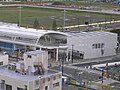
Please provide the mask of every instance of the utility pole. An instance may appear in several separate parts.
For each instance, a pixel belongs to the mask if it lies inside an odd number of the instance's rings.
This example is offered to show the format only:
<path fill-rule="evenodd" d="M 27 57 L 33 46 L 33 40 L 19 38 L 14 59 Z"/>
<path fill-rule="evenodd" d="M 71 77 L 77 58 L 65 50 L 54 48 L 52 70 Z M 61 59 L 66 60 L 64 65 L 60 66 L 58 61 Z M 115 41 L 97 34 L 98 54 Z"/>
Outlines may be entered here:
<path fill-rule="evenodd" d="M 66 19 L 66 12 L 67 12 L 64 8 L 64 12 L 63 10 L 64 14 L 63 21 L 63 29 L 65 32 L 66 21 L 65 23 Z"/>
<path fill-rule="evenodd" d="M 19 18 L 18 25 L 20 28 L 21 24 L 21 13 L 22 15 L 21 10 L 22 7 L 21 6 L 21 3 L 19 7 L 18 6 L 19 10 Z M 20 0 L 20 2 L 21 2 L 21 1 Z"/>

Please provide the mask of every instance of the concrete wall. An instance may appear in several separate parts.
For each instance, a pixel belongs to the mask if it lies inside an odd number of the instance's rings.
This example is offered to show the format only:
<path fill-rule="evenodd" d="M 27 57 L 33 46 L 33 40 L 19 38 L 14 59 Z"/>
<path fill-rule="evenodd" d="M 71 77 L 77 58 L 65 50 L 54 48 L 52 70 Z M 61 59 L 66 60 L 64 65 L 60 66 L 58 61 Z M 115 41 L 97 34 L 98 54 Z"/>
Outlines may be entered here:
<path fill-rule="evenodd" d="M 0 81 L 3 80 L 5 81 L 5 85 L 8 84 L 6 85 L 11 85 L 12 86 L 12 90 L 17 90 L 17 87 L 25 89 L 26 87 L 24 86 L 27 86 L 27 90 L 37 90 L 35 89 L 45 90 L 45 86 L 48 86 L 48 90 L 61 90 L 62 88 L 61 77 L 61 73 L 57 73 L 53 75 L 49 75 L 41 78 L 36 79 L 38 78 L 31 80 L 26 81 L 28 80 L 20 80 L 18 76 L 18 80 L 17 78 L 12 78 L 4 76 L 0 76 Z M 59 81 L 59 86 L 53 87 L 53 84 L 58 83 Z M 48 81 L 48 78 L 50 78 L 50 81 Z M 43 79 L 45 79 L 45 82 L 43 82 Z M 56 77 L 55 81 L 54 78 L 54 77 Z M 23 77 L 25 77 L 24 75 Z M 36 83 L 37 81 L 37 85 Z M 34 79 L 34 76 L 33 77 Z"/>
<path fill-rule="evenodd" d="M 4 54 L 0 55 L 0 62 L 3 62 L 3 65 L 7 65 L 8 63 L 8 54 Z"/>
<path fill-rule="evenodd" d="M 96 36 L 88 36 L 84 37 L 86 36 L 76 37 L 72 36 L 74 37 L 69 37 L 68 40 L 68 45 L 69 49 L 72 49 L 72 45 L 73 45 L 73 49 L 75 50 L 84 52 L 84 59 L 93 58 L 105 56 L 116 55 L 117 40 L 117 35 L 115 34 L 112 34 L 108 35 L 104 35 L 98 36 L 100 35 Z M 101 56 L 101 48 L 93 49 L 92 45 L 94 44 L 98 44 L 99 43 L 104 43 L 104 48 L 103 46 L 104 52 L 103 56 L 102 54 Z"/>
<path fill-rule="evenodd" d="M 24 58 L 25 70 L 28 69 L 28 66 L 32 66 L 31 67 L 32 72 L 36 71 L 34 69 L 34 62 L 42 62 L 44 68 L 47 69 L 48 65 L 48 52 L 43 52 L 45 53 L 35 54 L 30 54 L 31 55 L 31 58 L 26 57 L 29 55 L 29 54 L 24 54 Z"/>

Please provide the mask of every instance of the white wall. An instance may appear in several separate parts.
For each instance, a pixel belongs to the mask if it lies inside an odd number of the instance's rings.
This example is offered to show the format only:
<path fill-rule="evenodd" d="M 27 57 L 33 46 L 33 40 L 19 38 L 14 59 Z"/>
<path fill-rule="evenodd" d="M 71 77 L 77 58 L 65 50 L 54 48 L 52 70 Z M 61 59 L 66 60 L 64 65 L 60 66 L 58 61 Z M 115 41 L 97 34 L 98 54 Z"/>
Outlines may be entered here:
<path fill-rule="evenodd" d="M 32 67 L 32 72 L 36 71 L 34 69 L 34 62 L 42 62 L 44 68 L 47 69 L 48 65 L 48 52 L 46 51 L 42 52 L 44 53 L 34 54 L 26 54 L 25 52 L 24 57 L 25 70 L 29 68 L 27 67 L 30 66 Z M 29 55 L 31 55 L 31 58 L 26 57 Z"/>
<path fill-rule="evenodd" d="M 2 75 L 0 76 L 0 80 L 4 80 L 6 82 L 4 83 L 12 86 L 12 90 L 17 90 L 17 87 L 21 88 L 25 88 L 25 86 L 27 86 L 27 90 L 35 90 L 39 88 L 41 89 L 39 90 L 45 90 L 45 86 L 48 86 L 48 90 L 62 90 L 62 88 L 61 77 L 58 76 L 61 76 L 61 73 L 57 73 L 53 75 L 49 75 L 41 78 L 36 79 L 38 78 L 31 80 L 26 81 L 28 80 L 19 80 L 19 76 L 18 79 L 16 78 L 7 77 Z M 53 87 L 53 84 L 56 83 L 59 82 L 59 86 Z M 36 85 L 36 81 L 40 81 L 38 83 L 38 85 Z M 43 83 L 43 79 L 45 78 L 45 83 Z M 55 75 L 56 79 L 54 80 L 53 78 Z M 48 81 L 48 78 L 50 78 L 50 81 Z M 25 77 L 24 75 L 23 77 Z"/>
<path fill-rule="evenodd" d="M 0 55 L 0 62 L 3 62 L 3 65 L 7 65 L 8 63 L 8 54 L 4 54 Z"/>
<path fill-rule="evenodd" d="M 116 55 L 116 51 L 117 39 L 117 34 L 107 34 L 109 35 L 105 35 L 91 36 L 82 36 L 78 37 L 72 36 L 73 37 L 68 37 L 68 45 L 69 49 L 72 49 L 72 45 L 74 45 L 73 48 L 75 50 L 84 52 L 84 59 L 94 58 L 98 57 L 102 57 L 101 52 L 101 48 L 95 49 L 92 48 L 92 45 L 95 44 L 100 43 L 104 43 L 104 53 L 103 57 L 104 56 Z"/>

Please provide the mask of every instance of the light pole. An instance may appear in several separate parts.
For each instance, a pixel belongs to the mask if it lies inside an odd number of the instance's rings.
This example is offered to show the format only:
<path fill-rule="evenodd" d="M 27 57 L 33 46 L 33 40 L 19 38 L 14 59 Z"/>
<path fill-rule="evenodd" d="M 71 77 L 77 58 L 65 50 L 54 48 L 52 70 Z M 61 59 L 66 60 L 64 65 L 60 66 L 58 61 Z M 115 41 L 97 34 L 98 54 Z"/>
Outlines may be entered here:
<path fill-rule="evenodd" d="M 21 24 L 21 13 L 22 15 L 21 10 L 22 7 L 21 6 L 21 3 L 19 7 L 18 6 L 19 10 L 19 18 L 18 16 L 19 20 L 18 18 L 19 22 L 18 20 L 18 25 L 20 28 Z"/>
<path fill-rule="evenodd" d="M 63 21 L 63 29 L 65 32 L 66 21 L 65 23 L 66 17 L 66 12 L 67 12 L 64 8 L 64 12 L 63 10 L 64 14 Z"/>

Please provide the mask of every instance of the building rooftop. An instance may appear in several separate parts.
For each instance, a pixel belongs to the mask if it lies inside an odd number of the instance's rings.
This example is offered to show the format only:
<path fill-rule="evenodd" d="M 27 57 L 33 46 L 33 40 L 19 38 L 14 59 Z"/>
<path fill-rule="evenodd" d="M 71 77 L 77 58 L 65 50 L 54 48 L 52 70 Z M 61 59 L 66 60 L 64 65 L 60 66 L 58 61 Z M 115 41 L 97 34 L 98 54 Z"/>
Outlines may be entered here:
<path fill-rule="evenodd" d="M 12 25 L 8 25 L 10 24 L 6 25 L 0 25 L 0 30 L 1 34 L 11 35 L 20 36 L 32 38 L 36 38 L 35 39 L 40 37 L 46 34 L 53 33 L 57 34 L 68 35 L 62 32 L 55 31 L 51 30 L 45 30 L 30 28 L 20 27 Z"/>
<path fill-rule="evenodd" d="M 58 73 L 61 73 L 56 71 L 50 70 L 44 71 L 46 72 L 42 75 L 36 75 L 30 74 L 22 75 L 22 73 L 15 72 L 15 70 L 11 70 L 6 67 L 8 66 L 3 66 L 1 67 L 0 68 L 0 76 L 5 76 L 5 77 L 17 79 L 23 81 L 30 81 L 37 80 L 39 78 L 43 78 L 54 75 Z"/>
<path fill-rule="evenodd" d="M 37 50 L 35 51 L 25 52 L 25 54 L 33 55 L 36 54 L 45 53 L 47 51 Z"/>
<path fill-rule="evenodd" d="M 62 37 L 67 38 L 68 34 L 62 32 L 50 30 L 46 30 L 36 29 L 30 28 L 20 27 L 13 25 L 8 25 L 10 24 L 6 25 L 7 24 L 3 25 L 0 24 L 0 41 L 12 43 L 24 45 L 37 46 L 39 47 L 40 45 L 41 47 L 48 46 L 53 46 L 51 47 L 55 46 L 50 43 L 50 45 L 49 45 L 47 41 L 46 40 L 46 44 L 44 41 L 41 40 L 44 40 L 44 37 L 49 37 L 47 38 L 53 37 L 51 38 L 59 39 L 59 38 L 61 39 Z M 58 47 L 56 44 L 55 47 Z"/>
<path fill-rule="evenodd" d="M 109 32 L 101 31 L 98 31 L 94 32 L 81 32 L 77 33 L 79 32 L 75 33 L 69 32 L 67 33 L 71 36 L 80 37 L 86 37 L 99 36 L 112 35 L 117 35 L 117 34 Z"/>

